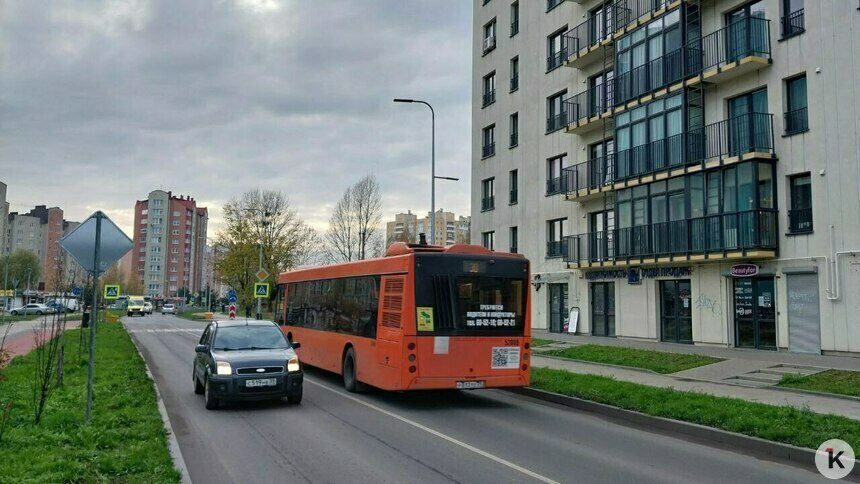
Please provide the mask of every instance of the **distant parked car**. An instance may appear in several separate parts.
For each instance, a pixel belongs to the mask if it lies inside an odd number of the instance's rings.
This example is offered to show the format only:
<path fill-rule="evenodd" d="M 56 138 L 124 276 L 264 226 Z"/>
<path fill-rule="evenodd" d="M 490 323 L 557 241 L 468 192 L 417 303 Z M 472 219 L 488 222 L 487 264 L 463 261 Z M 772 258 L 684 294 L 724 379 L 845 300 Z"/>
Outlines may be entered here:
<path fill-rule="evenodd" d="M 35 314 L 39 315 L 48 314 L 52 314 L 56 313 L 56 310 L 43 304 L 30 303 L 22 307 L 12 309 L 11 312 L 12 315 L 20 315 Z"/>
<path fill-rule="evenodd" d="M 153 307 L 151 302 L 147 301 L 145 302 L 144 303 L 144 313 L 149 314 L 151 315 L 153 311 Z"/>
<path fill-rule="evenodd" d="M 56 301 L 52 301 L 45 304 L 48 307 L 54 309 L 55 312 L 59 313 L 64 312 L 68 313 L 72 312 L 72 309 L 61 303 Z"/>
<path fill-rule="evenodd" d="M 176 313 L 176 309 L 174 304 L 164 304 L 161 310 L 162 315 L 163 314 L 168 314 L 175 315 Z"/>

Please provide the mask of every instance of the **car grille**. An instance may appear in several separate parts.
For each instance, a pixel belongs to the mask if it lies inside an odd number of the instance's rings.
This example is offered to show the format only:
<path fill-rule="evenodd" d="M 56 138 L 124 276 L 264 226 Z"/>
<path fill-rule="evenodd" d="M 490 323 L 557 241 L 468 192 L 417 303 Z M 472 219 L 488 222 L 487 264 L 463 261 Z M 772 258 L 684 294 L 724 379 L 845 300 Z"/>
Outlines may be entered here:
<path fill-rule="evenodd" d="M 284 366 L 269 366 L 271 367 L 255 367 L 241 368 L 237 369 L 237 374 L 252 374 L 259 375 L 271 373 L 279 373 L 283 372 Z M 260 368 L 262 368 L 266 371 L 262 372 L 256 371 Z"/>

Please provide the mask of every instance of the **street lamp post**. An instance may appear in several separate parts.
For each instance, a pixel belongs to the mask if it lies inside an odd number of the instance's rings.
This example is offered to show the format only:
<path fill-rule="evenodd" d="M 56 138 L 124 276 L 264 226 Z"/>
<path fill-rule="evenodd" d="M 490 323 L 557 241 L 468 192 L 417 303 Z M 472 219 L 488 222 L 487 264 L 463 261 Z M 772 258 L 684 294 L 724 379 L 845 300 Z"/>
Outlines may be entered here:
<path fill-rule="evenodd" d="M 426 105 L 431 110 L 431 221 L 430 234 L 431 244 L 436 244 L 435 231 L 436 223 L 435 200 L 435 183 L 436 179 L 441 179 L 457 181 L 459 178 L 438 176 L 435 175 L 435 112 L 432 106 L 427 102 L 421 100 L 397 98 L 392 101 L 398 103 L 418 103 Z"/>
<path fill-rule="evenodd" d="M 262 209 L 246 208 L 243 210 L 257 214 L 262 214 L 263 218 L 261 224 L 264 229 L 268 224 L 267 219 L 274 214 Z M 259 271 L 263 271 L 263 236 L 261 230 L 259 244 Z M 262 317 L 261 308 L 262 298 L 257 298 L 255 294 L 255 298 L 257 302 L 256 306 L 256 319 L 261 321 Z"/>

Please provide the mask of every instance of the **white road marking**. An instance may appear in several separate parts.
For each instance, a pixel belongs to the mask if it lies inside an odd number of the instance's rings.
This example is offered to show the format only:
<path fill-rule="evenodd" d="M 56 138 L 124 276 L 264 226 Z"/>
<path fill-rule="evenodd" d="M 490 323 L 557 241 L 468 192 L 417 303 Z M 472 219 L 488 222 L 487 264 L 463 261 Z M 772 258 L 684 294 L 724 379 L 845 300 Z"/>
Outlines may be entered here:
<path fill-rule="evenodd" d="M 477 454 L 545 483 L 554 484 L 559 484 L 558 482 L 485 451 L 416 422 L 367 402 L 355 397 L 308 378 L 305 376 L 304 381 L 310 383 L 374 410 L 438 437 L 451 443 L 471 451 Z"/>

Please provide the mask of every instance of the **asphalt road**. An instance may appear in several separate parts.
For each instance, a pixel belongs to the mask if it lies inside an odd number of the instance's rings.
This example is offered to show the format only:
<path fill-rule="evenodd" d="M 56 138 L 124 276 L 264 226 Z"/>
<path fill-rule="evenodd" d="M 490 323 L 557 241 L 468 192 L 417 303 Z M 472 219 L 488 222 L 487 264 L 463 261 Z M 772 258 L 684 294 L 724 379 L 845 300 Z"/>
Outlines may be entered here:
<path fill-rule="evenodd" d="M 202 396 L 193 394 L 191 369 L 194 347 L 205 324 L 168 316 L 154 315 L 141 318 L 123 318 L 155 377 L 192 480 L 197 483 L 304 482 L 398 483 L 449 482 L 478 483 L 521 482 L 735 482 L 827 482 L 816 473 L 636 428 L 555 405 L 501 391 L 393 393 L 377 391 L 355 395 L 342 390 L 338 376 L 306 368 L 304 400 L 298 407 L 280 401 L 232 405 L 217 411 L 205 411 Z"/>

